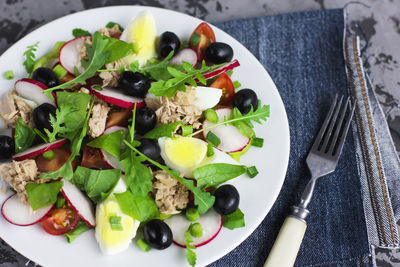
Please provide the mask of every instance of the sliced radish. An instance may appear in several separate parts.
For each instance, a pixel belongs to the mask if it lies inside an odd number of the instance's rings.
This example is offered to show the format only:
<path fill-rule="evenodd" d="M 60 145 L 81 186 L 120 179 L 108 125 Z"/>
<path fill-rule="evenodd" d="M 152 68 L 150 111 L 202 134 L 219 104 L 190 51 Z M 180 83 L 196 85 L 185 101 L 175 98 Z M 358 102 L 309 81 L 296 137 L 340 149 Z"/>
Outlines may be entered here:
<path fill-rule="evenodd" d="M 34 102 L 38 105 L 40 105 L 44 103 L 49 103 L 53 105 L 55 105 L 54 101 L 49 99 L 42 91 L 48 89 L 48 87 L 41 83 L 35 80 L 26 78 L 24 78 L 17 81 L 14 86 L 17 92 L 21 97 Z M 53 96 L 55 99 L 55 95 L 53 92 Z"/>
<path fill-rule="evenodd" d="M 197 55 L 195 51 L 189 48 L 186 48 L 181 50 L 168 62 L 171 64 L 176 64 L 181 65 L 183 61 L 184 61 L 191 64 L 192 66 L 196 65 L 197 61 Z"/>
<path fill-rule="evenodd" d="M 232 125 L 228 124 L 226 125 L 221 125 L 216 127 L 211 130 L 220 140 L 221 142 L 216 148 L 224 152 L 230 153 L 242 151 L 246 147 L 251 139 L 241 134 L 239 130 Z M 229 118 L 232 111 L 232 108 L 220 108 L 215 110 L 218 116 L 219 120 L 223 122 L 224 118 Z M 208 121 L 206 119 L 203 123 L 203 128 L 206 128 L 215 124 Z M 205 130 L 203 133 L 205 139 L 209 131 Z"/>
<path fill-rule="evenodd" d="M 94 227 L 95 225 L 95 217 L 93 208 L 90 199 L 81 191 L 69 181 L 64 179 L 64 183 L 63 187 L 61 191 L 63 195 L 72 207 L 79 215 L 89 226 Z"/>
<path fill-rule="evenodd" d="M 235 60 L 213 71 L 203 74 L 205 78 L 205 79 L 209 79 L 215 77 L 219 75 L 235 68 L 241 65 L 240 64 L 235 58 Z M 199 82 L 200 81 L 196 78 L 193 79 L 197 82 Z"/>
<path fill-rule="evenodd" d="M 120 169 L 124 174 L 122 165 L 120 163 L 120 159 L 119 159 L 115 157 L 111 154 L 103 149 L 100 149 L 102 160 L 111 168 L 116 169 Z M 118 126 L 113 126 L 106 129 L 103 134 L 110 134 L 119 130 L 124 130 L 126 136 L 128 133 L 128 129 L 124 127 Z M 124 146 L 124 144 L 121 145 Z"/>
<path fill-rule="evenodd" d="M 23 203 L 19 200 L 17 194 L 13 194 L 8 198 L 6 199 L 1 208 L 1 212 L 3 216 L 6 220 L 12 224 L 20 226 L 29 226 L 37 223 L 52 209 L 53 205 L 52 205 L 38 209 L 35 212 L 30 206 Z"/>
<path fill-rule="evenodd" d="M 81 73 L 85 70 L 84 69 L 79 63 L 80 55 L 80 48 L 85 42 L 85 40 L 87 36 L 83 36 L 76 38 L 69 41 L 62 46 L 59 53 L 59 61 L 63 68 L 67 70 L 70 74 L 74 74 L 74 67 L 78 67 L 78 71 Z"/>
<path fill-rule="evenodd" d="M 222 90 L 220 89 L 209 87 L 198 86 L 195 89 L 197 101 L 195 104 L 202 111 L 215 106 L 218 104 L 222 95 Z"/>
<path fill-rule="evenodd" d="M 112 89 L 104 87 L 101 91 L 95 90 L 92 85 L 91 93 L 100 99 L 110 104 L 112 104 L 123 108 L 132 109 L 134 108 L 134 104 L 136 103 L 136 108 L 140 108 L 140 107 L 144 106 L 144 101 L 143 99 L 130 96 L 126 95 L 119 91 Z"/>
<path fill-rule="evenodd" d="M 50 143 L 41 144 L 30 148 L 22 152 L 16 154 L 12 156 L 12 159 L 17 161 L 21 161 L 27 159 L 37 156 L 47 151 L 49 151 L 60 147 L 66 143 L 67 139 L 64 138 Z"/>
<path fill-rule="evenodd" d="M 206 213 L 201 215 L 197 222 L 199 222 L 203 229 L 203 235 L 199 238 L 193 238 L 193 242 L 190 244 L 196 247 L 202 246 L 213 240 L 217 236 L 220 231 L 222 227 L 222 216 L 214 211 L 215 210 L 211 209 Z M 164 220 L 165 223 L 167 223 L 171 230 L 173 235 L 173 240 L 175 244 L 181 247 L 186 248 L 186 239 L 184 235 L 187 230 L 192 222 L 186 219 L 184 215 L 179 214 L 170 217 Z"/>

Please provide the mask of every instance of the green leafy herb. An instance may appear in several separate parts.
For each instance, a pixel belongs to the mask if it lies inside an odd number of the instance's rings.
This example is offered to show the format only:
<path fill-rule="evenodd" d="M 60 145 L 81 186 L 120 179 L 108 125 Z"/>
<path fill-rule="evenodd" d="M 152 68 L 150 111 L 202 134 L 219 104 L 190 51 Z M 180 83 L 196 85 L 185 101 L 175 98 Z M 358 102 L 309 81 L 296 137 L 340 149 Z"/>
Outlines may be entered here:
<path fill-rule="evenodd" d="M 136 71 L 138 71 L 150 77 L 155 80 L 164 80 L 168 79 L 172 76 L 171 75 L 168 70 L 168 63 L 169 59 L 171 59 L 175 51 L 171 51 L 162 61 L 153 61 L 149 60 L 144 67 L 141 68 Z M 131 69 L 133 65 L 131 65 Z"/>
<path fill-rule="evenodd" d="M 162 124 L 159 126 L 151 130 L 144 135 L 143 138 L 152 139 L 157 139 L 161 137 L 172 137 L 174 132 L 176 131 L 179 126 L 185 124 L 181 121 L 177 122 L 168 124 Z"/>
<path fill-rule="evenodd" d="M 9 70 L 4 73 L 4 78 L 7 80 L 12 80 L 14 77 L 14 72 L 11 70 Z"/>
<path fill-rule="evenodd" d="M 235 89 L 237 89 L 241 87 L 243 85 L 238 81 L 234 81 L 233 84 Z"/>
<path fill-rule="evenodd" d="M 72 183 L 76 185 L 80 190 L 85 191 L 87 195 L 92 201 L 96 203 L 100 202 L 108 197 L 112 192 L 119 180 L 121 175 L 121 170 L 117 169 L 101 170 L 97 170 L 89 169 L 84 167 L 78 166 L 73 176 Z"/>
<path fill-rule="evenodd" d="M 265 139 L 256 137 L 252 139 L 252 141 L 251 145 L 257 147 L 263 147 L 264 141 L 264 140 Z"/>
<path fill-rule="evenodd" d="M 158 208 L 153 199 L 149 195 L 143 196 L 134 196 L 129 190 L 123 193 L 114 194 L 115 197 L 123 213 L 127 214 L 133 218 L 143 222 L 159 217 L 159 213 Z"/>
<path fill-rule="evenodd" d="M 58 182 L 45 183 L 41 184 L 31 183 L 26 183 L 26 190 L 28 197 L 30 203 L 33 210 L 37 210 L 37 209 L 45 207 L 55 203 L 57 200 L 57 196 L 59 192 L 63 185 L 63 181 L 56 181 Z"/>
<path fill-rule="evenodd" d="M 84 36 L 91 36 L 91 33 L 86 30 L 80 28 L 76 28 L 72 30 L 72 34 L 74 37 L 75 38 L 81 37 Z"/>
<path fill-rule="evenodd" d="M 52 49 L 52 50 L 47 53 L 43 56 L 38 59 L 34 64 L 32 71 L 36 70 L 37 68 L 42 67 L 49 63 L 52 60 L 58 58 L 60 49 L 66 43 L 62 41 L 58 41 L 60 42 L 56 42 L 56 43 Z"/>
<path fill-rule="evenodd" d="M 199 34 L 195 33 L 193 33 L 189 41 L 193 46 L 197 46 L 200 40 L 201 36 Z"/>
<path fill-rule="evenodd" d="M 83 233 L 92 228 L 86 224 L 83 220 L 80 220 L 75 228 L 71 231 L 65 234 L 68 243 L 72 243 L 75 239 Z"/>
<path fill-rule="evenodd" d="M 104 65 L 124 57 L 131 53 L 133 49 L 131 45 L 123 41 L 113 38 L 101 35 L 98 31 L 93 35 L 92 42 L 92 46 L 87 45 L 88 57 L 88 61 L 82 60 L 82 65 L 86 70 L 70 81 L 48 89 L 43 91 L 51 100 L 53 98 L 51 94 L 52 91 L 62 89 L 68 89 L 80 84 L 82 85 L 86 84 L 86 80 L 90 78 Z"/>
<path fill-rule="evenodd" d="M 230 70 L 225 73 L 230 77 L 232 76 L 233 72 L 233 70 Z"/>
<path fill-rule="evenodd" d="M 125 131 L 123 130 L 119 130 L 109 134 L 104 134 L 88 143 L 87 145 L 92 147 L 99 148 L 103 149 L 108 152 L 112 155 L 117 158 L 120 158 L 120 153 L 122 141 L 123 140 L 125 135 Z"/>
<path fill-rule="evenodd" d="M 215 146 L 217 147 L 221 142 L 220 138 L 213 133 L 214 132 L 209 131 L 206 136 L 206 139 Z"/>
<path fill-rule="evenodd" d="M 193 86 L 197 86 L 196 82 L 193 77 L 195 77 L 201 82 L 205 85 L 205 79 L 202 73 L 208 72 L 218 68 L 227 63 L 224 63 L 219 65 L 207 66 L 204 61 L 200 69 L 194 69 L 192 65 L 186 62 L 182 62 L 182 67 L 185 72 L 179 70 L 173 67 L 167 67 L 168 72 L 174 77 L 167 80 L 160 80 L 152 83 L 149 92 L 156 96 L 166 96 L 171 97 L 178 91 L 186 91 L 186 84 L 189 84 Z"/>
<path fill-rule="evenodd" d="M 259 173 L 256 167 L 254 166 L 250 166 L 252 167 L 248 167 L 246 171 L 249 177 L 252 178 L 253 178 Z"/>
<path fill-rule="evenodd" d="M 208 143 L 207 146 L 207 157 L 210 157 L 214 155 L 214 150 L 213 145 L 212 143 Z"/>
<path fill-rule="evenodd" d="M 147 252 L 151 250 L 151 246 L 142 238 L 141 238 L 137 240 L 137 243 L 139 247 L 142 251 Z"/>
<path fill-rule="evenodd" d="M 23 151 L 30 147 L 31 147 L 36 135 L 33 129 L 30 127 L 24 124 L 23 120 L 20 118 L 18 118 L 17 123 L 15 130 L 14 136 L 15 148 L 15 153 L 18 153 Z"/>
<path fill-rule="evenodd" d="M 119 24 L 115 22 L 110 21 L 110 23 L 109 21 L 106 25 L 106 28 L 110 28 L 110 29 L 114 27 L 116 25 L 118 25 L 119 30 L 122 32 L 124 31 L 124 28 Z"/>
<path fill-rule="evenodd" d="M 65 69 L 59 64 L 57 64 L 53 69 L 53 71 L 56 75 L 57 78 L 60 79 L 64 78 L 68 73 L 66 69 Z"/>
<path fill-rule="evenodd" d="M 33 129 L 33 130 L 37 136 L 38 135 L 41 139 L 42 138 L 45 143 L 49 143 L 48 140 L 47 136 L 42 133 L 41 131 L 36 128 Z"/>
<path fill-rule="evenodd" d="M 35 53 L 39 44 L 39 41 L 34 44 L 30 46 L 27 47 L 27 51 L 24 52 L 25 60 L 23 64 L 24 65 L 26 70 L 28 73 L 32 73 L 34 67 L 35 61 Z"/>
<path fill-rule="evenodd" d="M 186 257 L 188 262 L 191 266 L 195 266 L 197 258 L 195 251 L 194 253 L 195 246 L 189 244 L 194 241 L 190 233 L 190 230 L 187 230 L 184 235 L 185 235 L 186 241 Z"/>
<path fill-rule="evenodd" d="M 237 177 L 246 172 L 247 167 L 242 165 L 235 165 L 223 163 L 215 163 L 213 164 L 209 164 L 196 168 L 193 172 L 194 177 L 197 181 L 197 186 L 201 188 L 205 188 L 218 185 L 226 181 Z"/>
<path fill-rule="evenodd" d="M 122 231 L 123 229 L 123 227 L 121 223 L 121 217 L 119 216 L 110 216 L 109 218 L 109 222 L 111 226 L 111 229 L 115 231 Z"/>
<path fill-rule="evenodd" d="M 223 226 L 231 230 L 235 229 L 236 228 L 244 227 L 245 226 L 244 215 L 240 209 L 238 208 L 237 210 L 232 213 L 227 215 L 223 215 Z"/>

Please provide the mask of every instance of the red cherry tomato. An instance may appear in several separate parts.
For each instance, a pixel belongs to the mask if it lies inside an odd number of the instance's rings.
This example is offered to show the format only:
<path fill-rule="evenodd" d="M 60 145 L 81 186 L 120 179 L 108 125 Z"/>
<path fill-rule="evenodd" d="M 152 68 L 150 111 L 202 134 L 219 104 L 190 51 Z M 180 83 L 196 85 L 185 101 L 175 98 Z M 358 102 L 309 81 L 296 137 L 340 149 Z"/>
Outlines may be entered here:
<path fill-rule="evenodd" d="M 218 78 L 209 86 L 213 88 L 218 88 L 222 90 L 223 91 L 220 100 L 219 104 L 222 105 L 229 105 L 232 103 L 235 93 L 235 89 L 232 81 L 229 76 L 225 73 L 223 73 L 218 76 Z"/>
<path fill-rule="evenodd" d="M 43 229 L 48 233 L 52 235 L 61 235 L 69 232 L 75 228 L 78 223 L 80 219 L 79 215 L 71 208 L 58 208 L 50 211 L 40 222 Z"/>
<path fill-rule="evenodd" d="M 196 51 L 198 57 L 198 61 L 202 61 L 205 57 L 205 51 L 208 46 L 216 41 L 215 35 L 212 29 L 207 23 L 203 22 L 197 26 L 197 27 L 192 34 L 189 40 L 189 46 L 195 51 Z"/>

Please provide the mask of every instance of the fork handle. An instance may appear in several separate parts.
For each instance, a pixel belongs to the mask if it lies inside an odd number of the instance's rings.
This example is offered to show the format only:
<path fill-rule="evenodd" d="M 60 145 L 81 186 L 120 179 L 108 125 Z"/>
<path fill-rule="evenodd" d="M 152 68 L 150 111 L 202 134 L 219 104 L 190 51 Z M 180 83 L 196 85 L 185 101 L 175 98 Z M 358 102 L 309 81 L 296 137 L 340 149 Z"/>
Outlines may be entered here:
<path fill-rule="evenodd" d="M 307 227 L 306 221 L 300 219 L 293 216 L 288 216 L 285 220 L 281 228 L 277 238 L 263 267 L 292 267 L 294 264 L 299 250 Z"/>

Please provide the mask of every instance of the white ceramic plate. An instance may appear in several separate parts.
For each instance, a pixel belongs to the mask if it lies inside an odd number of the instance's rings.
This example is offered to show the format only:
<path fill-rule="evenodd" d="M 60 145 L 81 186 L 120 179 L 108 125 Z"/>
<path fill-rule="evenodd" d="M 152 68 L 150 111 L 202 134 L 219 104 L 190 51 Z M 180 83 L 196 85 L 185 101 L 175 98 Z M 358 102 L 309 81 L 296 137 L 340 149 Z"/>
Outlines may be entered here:
<path fill-rule="evenodd" d="M 242 177 L 232 181 L 240 193 L 241 197 L 240 207 L 245 215 L 246 227 L 232 230 L 224 228 L 214 241 L 196 250 L 198 258 L 197 266 L 207 265 L 223 256 L 232 250 L 247 238 L 263 220 L 272 206 L 280 191 L 286 173 L 289 154 L 289 129 L 286 113 L 281 99 L 277 89 L 267 72 L 254 56 L 236 40 L 218 28 L 213 27 L 218 41 L 222 41 L 231 45 L 234 51 L 234 58 L 238 59 L 241 66 L 234 71 L 233 80 L 239 80 L 243 86 L 254 89 L 263 103 L 271 105 L 271 118 L 263 126 L 257 125 L 255 130 L 258 136 L 265 140 L 263 149 L 252 147 L 248 153 L 243 157 L 243 164 L 257 166 L 260 174 L 253 179 Z M 52 236 L 45 233 L 39 225 L 27 227 L 18 227 L 10 224 L 0 215 L 0 237 L 15 249 L 28 258 L 43 266 L 56 266 L 60 267 L 81 266 L 165 266 L 186 266 L 185 250 L 174 245 L 163 251 L 152 250 L 144 254 L 134 243 L 127 251 L 115 256 L 108 256 L 102 255 L 94 237 L 94 231 L 88 231 L 75 240 L 72 244 L 68 244 L 64 236 Z M 0 95 L 11 89 L 16 80 L 27 76 L 22 65 L 24 52 L 27 46 L 40 41 L 37 58 L 50 50 L 56 41 L 72 39 L 71 32 L 73 28 L 82 28 L 92 32 L 103 27 L 108 21 L 114 21 L 126 26 L 136 14 L 144 10 L 150 10 L 156 18 L 158 34 L 167 30 L 175 32 L 182 40 L 187 40 L 194 29 L 202 21 L 196 18 L 169 10 L 139 6 L 116 6 L 89 10 L 76 13 L 56 20 L 43 26 L 24 37 L 5 52 L 0 58 Z M 15 74 L 15 80 L 8 81 L 3 78 L 2 73 L 11 69 Z M 5 200 L 6 196 L 0 194 L 0 204 Z"/>

